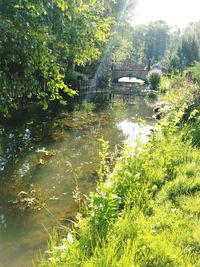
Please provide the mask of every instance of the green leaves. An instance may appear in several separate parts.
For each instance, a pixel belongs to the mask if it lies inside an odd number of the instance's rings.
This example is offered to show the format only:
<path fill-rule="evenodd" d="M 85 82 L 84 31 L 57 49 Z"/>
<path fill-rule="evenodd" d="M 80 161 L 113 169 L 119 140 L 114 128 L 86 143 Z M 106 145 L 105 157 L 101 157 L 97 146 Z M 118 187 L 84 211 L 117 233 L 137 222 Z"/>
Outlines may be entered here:
<path fill-rule="evenodd" d="M 18 0 L 9 1 L 1 0 L 0 5 L 0 16 L 1 20 L 0 31 L 0 44 L 1 48 L 0 53 L 1 60 L 0 65 L 0 108 L 7 115 L 11 109 L 18 109 L 24 103 L 28 101 L 36 101 L 46 110 L 50 102 L 59 100 L 61 104 L 66 104 L 65 95 L 73 96 L 76 94 L 67 84 L 68 77 L 75 65 L 78 67 L 87 65 L 99 59 L 105 46 L 103 45 L 109 40 L 113 19 L 111 18 L 112 12 L 112 8 L 116 3 L 112 1 L 108 3 L 103 1 L 89 0 L 90 1 L 74 0 L 39 0 L 35 1 L 27 0 L 22 1 Z M 105 9 L 109 4 L 109 9 Z"/>
<path fill-rule="evenodd" d="M 25 101 L 36 101 L 40 103 L 44 109 L 47 109 L 50 101 L 59 100 L 61 104 L 66 104 L 61 91 L 71 96 L 75 96 L 75 92 L 69 88 L 64 82 L 65 77 L 62 73 L 66 74 L 69 68 L 68 62 L 78 61 L 81 64 L 88 62 L 99 55 L 94 39 L 96 30 L 92 26 L 93 17 L 95 17 L 93 4 L 83 4 L 82 1 L 71 1 L 71 5 L 68 1 L 62 0 L 40 1 L 34 2 L 27 0 L 22 2 L 17 0 L 7 3 L 7 1 L 2 0 L 1 5 L 1 19 L 2 23 L 0 27 L 1 33 L 0 40 L 1 48 L 0 55 L 1 59 L 0 68 L 0 82 L 1 86 L 0 101 L 0 108 L 6 116 L 12 108 L 16 109 L 20 108 L 21 103 Z M 85 32 L 91 32 L 94 37 L 91 42 Z M 82 14 L 81 11 L 83 7 L 86 13 Z M 81 44 L 77 40 L 81 37 Z M 69 50 L 69 45 L 73 48 Z M 74 23 L 71 22 L 74 17 Z M 88 50 L 91 46 L 91 51 Z M 99 41 L 99 38 L 95 38 Z"/>

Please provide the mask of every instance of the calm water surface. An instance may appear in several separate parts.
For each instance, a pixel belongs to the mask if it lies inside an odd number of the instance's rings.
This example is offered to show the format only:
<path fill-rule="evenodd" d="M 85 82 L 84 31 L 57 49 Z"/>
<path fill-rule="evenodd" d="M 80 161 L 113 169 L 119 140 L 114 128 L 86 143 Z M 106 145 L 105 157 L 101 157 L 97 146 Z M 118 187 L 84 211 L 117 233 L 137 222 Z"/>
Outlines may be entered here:
<path fill-rule="evenodd" d="M 0 267 L 29 267 L 39 250 L 45 251 L 49 232 L 58 223 L 64 224 L 74 216 L 78 207 L 73 197 L 75 189 L 78 185 L 81 194 L 87 194 L 94 189 L 97 182 L 96 172 L 99 162 L 98 153 L 100 149 L 98 138 L 103 137 L 110 142 L 111 150 L 116 144 L 120 144 L 124 141 L 132 141 L 137 135 L 140 128 L 138 122 L 140 118 L 146 121 L 148 125 L 153 125 L 152 110 L 141 97 L 132 97 L 127 100 L 117 96 L 112 104 L 102 111 L 94 112 L 87 112 L 87 104 L 85 110 L 71 113 L 63 112 L 55 118 L 40 115 L 36 113 L 20 124 L 0 128 Z M 147 126 L 143 131 L 149 130 Z M 42 207 L 45 202 L 45 208 Z"/>

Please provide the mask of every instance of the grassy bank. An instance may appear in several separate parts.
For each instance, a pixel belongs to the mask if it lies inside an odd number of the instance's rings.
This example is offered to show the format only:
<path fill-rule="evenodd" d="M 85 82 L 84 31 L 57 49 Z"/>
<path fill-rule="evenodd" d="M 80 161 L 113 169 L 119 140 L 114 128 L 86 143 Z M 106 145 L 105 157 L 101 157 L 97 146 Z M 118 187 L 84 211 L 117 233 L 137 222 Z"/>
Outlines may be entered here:
<path fill-rule="evenodd" d="M 185 83 L 181 80 L 175 80 L 168 85 L 165 97 L 166 104 L 162 111 L 163 118 L 156 131 L 152 134 L 148 143 L 144 146 L 138 144 L 135 148 L 125 147 L 120 158 L 118 158 L 113 171 L 108 170 L 105 159 L 107 155 L 108 143 L 103 143 L 102 164 L 99 173 L 100 181 L 95 192 L 90 194 L 86 211 L 78 215 L 74 227 L 59 237 L 57 235 L 53 236 L 47 257 L 42 259 L 38 265 L 55 267 L 59 266 L 97 266 L 101 267 L 158 266 L 200 266 L 200 229 L 199 225 L 200 211 L 200 181 L 199 177 L 200 171 L 200 156 L 199 141 L 200 137 L 199 92 L 197 85 Z"/>

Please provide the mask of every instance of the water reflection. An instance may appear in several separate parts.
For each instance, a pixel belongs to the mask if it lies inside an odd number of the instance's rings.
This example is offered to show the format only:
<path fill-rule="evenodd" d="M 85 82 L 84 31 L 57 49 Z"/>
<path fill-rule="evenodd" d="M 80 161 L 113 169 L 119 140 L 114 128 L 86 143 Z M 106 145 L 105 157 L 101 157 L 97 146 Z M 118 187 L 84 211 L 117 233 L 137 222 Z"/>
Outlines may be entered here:
<path fill-rule="evenodd" d="M 115 99 L 113 103 L 105 108 L 96 112 L 82 111 L 69 113 L 65 111 L 56 117 L 45 116 L 35 113 L 31 117 L 21 124 L 8 126 L 1 129 L 0 134 L 0 267 L 26 267 L 31 265 L 31 262 L 35 255 L 36 251 L 45 249 L 48 235 L 44 227 L 49 230 L 59 222 L 64 221 L 73 217 L 78 207 L 73 198 L 73 193 L 78 184 L 81 195 L 86 194 L 95 188 L 97 180 L 97 170 L 99 162 L 98 153 L 100 149 L 98 138 L 103 137 L 110 142 L 111 149 L 113 150 L 116 144 L 122 143 L 123 140 L 130 140 L 135 139 L 139 131 L 138 119 L 142 118 L 150 124 L 153 123 L 152 116 L 152 109 L 146 106 L 142 98 L 123 99 L 120 97 Z M 24 213 L 21 201 L 26 204 L 33 199 L 31 193 L 34 188 L 38 194 L 38 203 L 40 199 L 41 192 L 41 201 L 45 201 L 46 207 L 39 212 L 29 207 Z M 22 194 L 19 192 L 28 192 L 28 196 Z"/>
<path fill-rule="evenodd" d="M 143 125 L 126 120 L 125 120 L 116 125 L 118 126 L 121 131 L 122 129 L 123 134 L 125 138 L 124 142 L 130 145 L 132 145 L 136 144 L 137 141 L 144 143 L 146 143 L 148 140 L 148 136 L 149 136 L 151 132 L 152 126 L 148 125 Z"/>
<path fill-rule="evenodd" d="M 142 85 L 143 83 L 144 85 L 144 81 L 140 79 L 138 79 L 135 77 L 125 77 L 121 78 L 117 81 L 120 83 L 137 83 Z"/>

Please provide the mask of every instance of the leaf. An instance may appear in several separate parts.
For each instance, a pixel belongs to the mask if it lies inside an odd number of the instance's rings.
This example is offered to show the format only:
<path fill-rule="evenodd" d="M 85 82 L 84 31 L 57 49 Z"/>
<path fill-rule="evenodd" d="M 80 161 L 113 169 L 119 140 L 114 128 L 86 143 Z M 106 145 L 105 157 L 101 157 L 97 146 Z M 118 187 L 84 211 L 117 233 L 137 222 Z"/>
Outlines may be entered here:
<path fill-rule="evenodd" d="M 47 110 L 48 108 L 48 103 L 46 102 L 44 103 L 43 104 L 43 110 Z"/>

